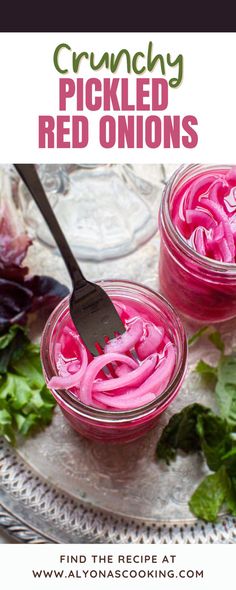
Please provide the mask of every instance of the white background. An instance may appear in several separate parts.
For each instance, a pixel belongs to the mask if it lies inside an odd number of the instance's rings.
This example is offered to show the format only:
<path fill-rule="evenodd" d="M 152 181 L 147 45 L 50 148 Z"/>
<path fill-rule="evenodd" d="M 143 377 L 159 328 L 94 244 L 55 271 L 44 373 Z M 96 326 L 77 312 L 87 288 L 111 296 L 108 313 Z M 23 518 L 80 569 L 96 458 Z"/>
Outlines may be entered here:
<path fill-rule="evenodd" d="M 0 40 L 1 71 L 0 114 L 0 163 L 6 163 L 14 161 L 51 163 L 64 162 L 135 162 L 139 163 L 156 162 L 192 162 L 235 163 L 236 143 L 236 80 L 235 71 L 236 33 L 77 33 L 1 33 Z M 99 145 L 98 132 L 98 122 L 102 112 L 89 113 L 90 121 L 90 142 L 86 149 L 38 149 L 38 115 L 59 115 L 58 98 L 58 83 L 59 75 L 53 64 L 53 53 L 59 43 L 68 43 L 77 54 L 83 51 L 95 51 L 96 62 L 105 50 L 116 53 L 123 48 L 127 48 L 133 55 L 137 50 L 146 53 L 149 41 L 153 41 L 153 53 L 170 54 L 173 60 L 180 52 L 184 57 L 184 75 L 182 85 L 175 89 L 170 89 L 168 111 L 153 113 L 161 116 L 165 114 L 192 115 L 197 116 L 199 141 L 195 149 L 165 149 L 161 148 L 153 149 L 104 149 Z M 79 74 L 88 77 L 112 75 L 103 67 L 99 72 L 92 71 L 85 61 Z M 121 64 L 114 76 L 127 77 L 127 72 Z M 158 67 L 150 74 L 145 72 L 144 77 L 160 77 L 160 71 Z M 71 100 L 71 109 L 66 114 L 78 114 Z M 173 75 L 176 68 L 169 68 Z"/>
<path fill-rule="evenodd" d="M 6 588 L 20 587 L 26 590 L 42 589 L 59 590 L 99 590 L 127 588 L 129 590 L 157 589 L 174 590 L 220 590 L 224 588 L 235 590 L 235 574 L 234 570 L 235 556 L 235 545 L 194 545 L 126 545 L 59 545 L 31 546 L 17 545 L 9 547 L 1 546 L 1 587 Z M 163 570 L 174 570 L 174 577 L 148 579 L 136 578 L 132 579 L 76 578 L 63 579 L 45 578 L 35 579 L 32 575 L 32 570 L 60 570 L 64 569 L 67 573 L 71 570 L 111 570 L 119 569 L 132 570 L 146 570 L 150 569 Z M 158 564 L 139 564 L 117 565 L 118 554 L 132 555 L 157 555 Z M 85 555 L 87 560 L 84 565 L 60 563 L 60 555 Z M 106 555 L 112 555 L 114 563 L 94 565 L 91 556 L 95 554 Z M 203 578 L 178 577 L 182 570 L 203 571 Z M 169 563 L 161 563 L 165 555 L 169 559 Z M 171 555 L 175 556 L 174 565 L 171 561 Z"/>

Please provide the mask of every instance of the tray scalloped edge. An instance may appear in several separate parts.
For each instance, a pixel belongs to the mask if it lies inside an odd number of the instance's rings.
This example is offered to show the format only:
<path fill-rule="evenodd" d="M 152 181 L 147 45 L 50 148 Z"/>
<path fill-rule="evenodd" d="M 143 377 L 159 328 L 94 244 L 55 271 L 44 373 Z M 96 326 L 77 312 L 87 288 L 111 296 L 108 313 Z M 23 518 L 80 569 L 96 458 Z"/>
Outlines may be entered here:
<path fill-rule="evenodd" d="M 207 523 L 200 521 L 188 521 L 148 523 L 141 520 L 137 520 L 110 513 L 82 502 L 78 502 L 38 476 L 19 458 L 14 450 L 2 440 L 0 444 L 0 478 L 2 489 L 2 496 L 0 506 L 0 525 L 18 541 L 25 543 L 130 543 L 151 543 L 155 544 L 168 543 L 236 543 L 236 519 L 227 516 L 221 518 L 217 524 Z"/>

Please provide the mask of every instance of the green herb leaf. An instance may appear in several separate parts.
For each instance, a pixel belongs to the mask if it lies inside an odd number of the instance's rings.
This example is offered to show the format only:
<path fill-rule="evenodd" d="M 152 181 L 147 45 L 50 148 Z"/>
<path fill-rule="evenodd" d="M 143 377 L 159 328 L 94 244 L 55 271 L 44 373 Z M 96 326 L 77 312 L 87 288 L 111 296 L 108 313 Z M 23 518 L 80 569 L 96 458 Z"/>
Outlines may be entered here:
<path fill-rule="evenodd" d="M 200 337 L 204 335 L 205 333 L 209 332 L 209 326 L 206 326 L 201 328 L 192 335 L 188 340 L 188 346 L 190 347 L 198 341 Z"/>
<path fill-rule="evenodd" d="M 209 409 L 199 404 L 195 403 L 186 407 L 180 412 L 172 416 L 168 424 L 164 429 L 157 445 L 156 452 L 158 458 L 164 460 L 169 464 L 171 460 L 176 459 L 177 449 L 180 449 L 187 453 L 194 452 L 201 449 L 200 438 L 197 428 L 197 423 L 200 416 L 212 414 Z"/>
<path fill-rule="evenodd" d="M 232 478 L 236 478 L 236 446 L 233 446 L 230 451 L 225 454 L 222 458 L 222 461 L 228 473 L 231 477 Z M 233 444 L 234 445 L 235 445 L 234 441 Z"/>
<path fill-rule="evenodd" d="M 217 376 L 217 367 L 210 365 L 201 359 L 197 364 L 195 368 L 195 371 L 200 374 L 209 385 L 211 384 L 214 386 L 216 382 Z"/>
<path fill-rule="evenodd" d="M 200 438 L 200 446 L 209 467 L 212 471 L 217 471 L 222 464 L 223 456 L 232 448 L 231 429 L 227 422 L 213 413 L 209 413 L 207 414 L 202 414 L 198 416 L 196 428 Z"/>
<path fill-rule="evenodd" d="M 217 403 L 222 417 L 228 420 L 231 424 L 236 426 L 236 355 L 234 353 L 230 355 L 222 355 L 220 359 L 217 367 L 213 367 L 201 359 L 196 366 L 196 372 L 200 374 L 207 379 L 208 383 L 214 385 Z"/>
<path fill-rule="evenodd" d="M 227 356 L 223 356 L 220 361 L 218 367 L 218 379 L 223 383 L 230 383 L 236 385 L 236 354 L 232 354 Z"/>
<path fill-rule="evenodd" d="M 231 477 L 230 481 L 231 485 L 226 498 L 226 505 L 229 512 L 234 516 L 236 516 L 236 477 Z"/>
<path fill-rule="evenodd" d="M 231 497 L 231 483 L 224 466 L 222 466 L 218 471 L 205 477 L 193 494 L 189 502 L 189 506 L 191 510 L 197 517 L 210 522 L 215 522 L 222 506 L 225 501 Z"/>
<path fill-rule="evenodd" d="M 216 384 L 215 391 L 217 403 L 222 417 L 228 420 L 231 424 L 236 426 L 236 358 L 235 353 L 231 355 L 225 356 L 223 355 L 219 362 L 217 371 L 217 375 L 218 379 Z"/>
<path fill-rule="evenodd" d="M 217 367 L 210 365 L 204 361 L 202 360 L 200 360 L 197 364 L 195 370 L 197 372 L 203 375 L 214 375 L 216 378 L 217 374 Z"/>
<path fill-rule="evenodd" d="M 218 381 L 216 385 L 215 392 L 218 406 L 222 417 L 228 420 L 231 425 L 236 425 L 236 386 L 232 384 L 228 383 L 223 383 Z"/>
<path fill-rule="evenodd" d="M 224 353 L 225 346 L 220 333 L 219 331 L 215 331 L 211 333 L 208 338 L 213 343 L 215 347 L 223 353 Z"/>

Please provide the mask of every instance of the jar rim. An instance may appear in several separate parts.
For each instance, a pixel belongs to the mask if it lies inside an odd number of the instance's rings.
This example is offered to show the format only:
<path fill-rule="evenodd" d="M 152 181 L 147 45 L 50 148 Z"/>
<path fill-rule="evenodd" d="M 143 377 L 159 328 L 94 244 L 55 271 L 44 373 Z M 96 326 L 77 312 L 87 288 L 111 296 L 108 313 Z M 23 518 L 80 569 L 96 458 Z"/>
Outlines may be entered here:
<path fill-rule="evenodd" d="M 233 165 L 203 164 L 183 164 L 176 169 L 167 182 L 163 192 L 160 208 L 160 218 L 164 227 L 167 227 L 175 244 L 190 258 L 195 261 L 197 261 L 208 270 L 214 270 L 223 273 L 229 271 L 233 274 L 236 274 L 236 263 L 228 263 L 215 260 L 201 254 L 192 248 L 189 244 L 178 231 L 173 222 L 170 213 L 169 202 L 172 192 L 173 186 L 176 181 L 181 180 L 184 174 L 190 172 L 200 172 L 203 168 L 207 171 L 213 171 L 219 169 L 230 169 Z"/>
<path fill-rule="evenodd" d="M 124 288 L 135 291 L 138 294 L 143 293 L 155 298 L 155 303 L 160 303 L 165 310 L 166 316 L 170 322 L 170 317 L 177 333 L 179 348 L 181 348 L 173 376 L 170 382 L 163 392 L 152 401 L 147 404 L 131 410 L 106 410 L 85 405 L 79 400 L 68 390 L 50 388 L 53 394 L 58 401 L 63 401 L 63 405 L 80 416 L 91 420 L 110 423 L 114 422 L 125 422 L 152 413 L 153 410 L 169 404 L 171 400 L 175 397 L 175 391 L 182 382 L 185 374 L 187 359 L 187 341 L 184 328 L 175 310 L 169 302 L 161 295 L 148 287 L 141 284 L 125 280 L 108 279 L 96 282 L 101 286 L 108 289 L 114 287 L 114 289 Z M 48 380 L 55 375 L 50 353 L 50 344 L 54 328 L 57 322 L 68 307 L 69 295 L 59 303 L 50 316 L 47 321 L 42 334 L 41 343 L 41 357 L 43 369 L 46 380 Z"/>

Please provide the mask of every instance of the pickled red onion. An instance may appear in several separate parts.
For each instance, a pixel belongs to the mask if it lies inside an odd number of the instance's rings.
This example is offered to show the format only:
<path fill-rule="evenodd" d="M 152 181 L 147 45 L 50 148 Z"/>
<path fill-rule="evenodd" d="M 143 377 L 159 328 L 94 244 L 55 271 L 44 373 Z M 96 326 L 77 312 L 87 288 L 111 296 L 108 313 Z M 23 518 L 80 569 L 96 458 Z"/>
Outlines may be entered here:
<path fill-rule="evenodd" d="M 236 263 L 236 235 L 235 228 L 236 206 L 236 196 L 235 192 L 236 184 L 236 166 L 228 170 L 217 170 L 212 173 L 207 172 L 190 179 L 176 191 L 175 198 L 172 204 L 172 219 L 180 234 L 188 241 L 192 248 L 202 255 L 222 262 L 231 263 Z"/>
<path fill-rule="evenodd" d="M 120 395 L 112 398 L 107 395 L 99 393 L 95 397 L 96 401 L 102 403 L 107 406 L 111 408 L 115 408 L 121 410 L 127 410 L 134 409 L 141 406 L 146 404 L 152 401 L 156 398 L 156 394 L 150 393 L 146 394 L 141 397 L 137 398 L 131 397 L 127 394 Z"/>
<path fill-rule="evenodd" d="M 116 366 L 115 371 L 116 376 L 119 377 L 120 377 L 127 374 L 128 373 L 132 370 L 128 365 L 121 364 L 121 365 Z"/>
<path fill-rule="evenodd" d="M 107 343 L 104 348 L 104 353 L 97 357 L 92 357 L 73 327 L 70 322 L 62 327 L 54 352 L 58 375 L 51 378 L 47 386 L 56 389 L 67 389 L 83 403 L 102 409 L 115 410 L 130 410 L 153 401 L 166 388 L 172 377 L 174 369 L 176 356 L 175 347 L 165 327 L 163 320 L 156 322 L 152 316 L 148 314 L 146 309 L 136 309 L 134 304 L 128 304 L 121 301 L 114 301 L 117 311 L 123 319 L 126 329 L 125 333 Z M 103 368 L 112 364 L 112 374 L 104 375 Z M 132 358 L 132 350 L 135 346 L 137 359 Z"/>
<path fill-rule="evenodd" d="M 186 206 L 188 209 L 195 208 L 198 202 L 198 198 L 203 194 L 204 194 L 209 187 L 215 180 L 214 176 L 210 176 L 202 177 L 198 178 L 194 180 L 193 181 L 189 190 L 189 191 L 186 196 Z"/>
<path fill-rule="evenodd" d="M 164 337 L 164 328 L 162 327 L 155 328 L 151 323 L 146 326 L 147 332 L 147 337 L 143 340 L 137 344 L 136 349 L 138 356 L 141 360 L 145 359 L 148 355 L 152 354 L 158 349 L 162 342 Z"/>
<path fill-rule="evenodd" d="M 226 179 L 229 185 L 235 187 L 236 185 L 236 166 L 234 166 L 227 172 L 226 177 Z"/>
<path fill-rule="evenodd" d="M 137 397 L 145 395 L 151 391 L 155 391 L 155 394 L 158 395 L 165 389 L 168 384 L 173 373 L 174 368 L 175 364 L 175 353 L 173 345 L 169 343 L 166 348 L 166 353 L 164 357 L 160 361 L 155 370 L 151 376 L 147 378 L 145 382 L 134 391 Z"/>
<path fill-rule="evenodd" d="M 80 397 L 81 401 L 87 405 L 91 405 L 92 401 L 92 390 L 93 384 L 99 372 L 102 369 L 110 363 L 115 362 L 119 362 L 126 363 L 133 368 L 137 368 L 137 363 L 131 358 L 121 354 L 113 352 L 115 353 L 108 353 L 95 358 L 92 361 L 89 365 L 86 372 L 83 376 L 80 386 Z"/>
<path fill-rule="evenodd" d="M 88 358 L 87 351 L 83 345 L 81 348 L 81 365 L 79 370 L 75 373 L 70 375 L 64 376 L 56 376 L 52 377 L 48 383 L 48 388 L 59 389 L 65 388 L 68 389 L 79 385 L 81 380 L 87 368 L 88 364 Z"/>
<path fill-rule="evenodd" d="M 109 391 L 126 387 L 133 384 L 137 385 L 146 379 L 152 373 L 157 362 L 157 354 L 153 354 L 144 360 L 141 365 L 136 365 L 135 369 L 127 374 L 117 378 L 106 381 L 95 383 L 93 387 L 93 391 Z"/>
<path fill-rule="evenodd" d="M 143 333 L 143 323 L 139 318 L 133 323 L 131 324 L 129 330 L 125 332 L 120 336 L 111 340 L 108 344 L 105 345 L 104 352 L 106 353 L 117 352 L 122 354 L 132 349 L 137 344 L 141 337 Z"/>

